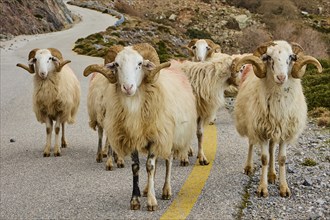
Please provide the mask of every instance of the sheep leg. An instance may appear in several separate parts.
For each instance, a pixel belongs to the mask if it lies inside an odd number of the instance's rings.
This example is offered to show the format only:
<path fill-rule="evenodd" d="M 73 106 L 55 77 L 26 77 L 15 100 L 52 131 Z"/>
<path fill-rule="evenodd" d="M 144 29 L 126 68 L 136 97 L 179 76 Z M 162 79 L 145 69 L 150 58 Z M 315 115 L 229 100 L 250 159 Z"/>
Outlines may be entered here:
<path fill-rule="evenodd" d="M 143 197 L 147 197 L 148 193 L 149 183 L 147 180 L 147 183 L 143 191 Z M 155 162 L 155 169 L 154 176 L 156 176 L 157 165 L 158 159 L 158 157 Z"/>
<path fill-rule="evenodd" d="M 269 156 L 270 154 L 269 164 L 268 181 L 270 183 L 275 184 L 276 179 L 277 177 L 275 167 L 275 144 L 272 139 L 271 141 L 270 139 L 269 150 Z"/>
<path fill-rule="evenodd" d="M 291 195 L 291 193 L 286 180 L 286 168 L 285 164 L 286 160 L 286 146 L 282 141 L 279 146 L 279 154 L 278 158 L 279 166 L 279 173 L 280 191 L 280 196 L 283 197 L 290 197 Z"/>
<path fill-rule="evenodd" d="M 61 156 L 61 149 L 59 143 L 60 138 L 59 137 L 60 127 L 61 123 L 60 122 L 60 118 L 58 117 L 56 118 L 55 129 L 55 139 L 54 154 L 55 158 L 57 156 Z"/>
<path fill-rule="evenodd" d="M 258 196 L 261 197 L 259 196 L 267 197 L 268 195 L 268 187 L 267 176 L 268 172 L 269 154 L 269 148 L 268 141 L 267 143 L 263 143 L 262 148 L 261 156 L 262 168 L 261 176 L 259 185 L 257 191 Z"/>
<path fill-rule="evenodd" d="M 194 156 L 193 155 L 193 150 L 191 146 L 190 147 L 188 153 L 188 157 Z"/>
<path fill-rule="evenodd" d="M 112 155 L 112 149 L 109 143 L 108 138 L 106 138 L 106 142 L 105 146 L 107 146 L 108 152 L 107 151 L 108 158 L 106 164 L 106 170 L 111 171 L 109 170 L 113 170 L 113 166 Z"/>
<path fill-rule="evenodd" d="M 131 155 L 132 160 L 132 164 L 133 182 L 133 189 L 130 205 L 131 210 L 139 210 L 140 208 L 140 199 L 141 195 L 139 187 L 139 167 L 140 165 L 139 160 L 139 156 L 138 151 L 134 151 Z"/>
<path fill-rule="evenodd" d="M 169 159 L 166 159 L 166 171 L 165 182 L 163 187 L 162 198 L 163 200 L 167 200 L 171 199 L 172 193 L 171 189 L 171 185 L 170 180 L 171 182 L 171 176 L 172 160 L 172 154 Z"/>
<path fill-rule="evenodd" d="M 146 168 L 148 175 L 148 183 L 147 202 L 147 207 L 148 211 L 153 211 L 157 210 L 158 205 L 157 202 L 155 195 L 154 185 L 155 169 L 155 165 L 156 157 L 154 154 L 149 152 L 146 164 Z"/>
<path fill-rule="evenodd" d="M 109 150 L 110 145 L 107 144 L 107 140 L 102 150 L 102 154 L 103 158 L 107 158 Z M 112 153 L 112 150 L 111 151 Z"/>
<path fill-rule="evenodd" d="M 47 136 L 46 140 L 46 144 L 44 148 L 44 152 L 43 155 L 44 157 L 48 157 L 50 156 L 51 140 L 52 133 L 53 127 L 53 121 L 49 118 L 47 116 L 46 121 L 46 132 Z"/>
<path fill-rule="evenodd" d="M 198 147 L 198 155 L 197 157 L 199 160 L 200 165 L 208 165 L 209 163 L 205 155 L 204 155 L 202 143 L 203 141 L 203 129 L 204 131 L 203 125 L 204 125 L 203 121 L 199 118 L 198 117 L 197 126 L 197 131 Z"/>
<path fill-rule="evenodd" d="M 245 166 L 244 171 L 245 174 L 247 175 L 251 175 L 253 172 L 253 147 L 254 147 L 252 143 L 249 143 L 248 155 Z"/>
<path fill-rule="evenodd" d="M 99 163 L 101 163 L 103 159 L 102 145 L 103 133 L 103 128 L 99 126 L 98 127 L 98 147 L 96 157 L 96 161 Z"/>
<path fill-rule="evenodd" d="M 61 142 L 61 146 L 62 148 L 66 148 L 67 147 L 67 143 L 65 137 L 65 124 L 63 121 L 62 126 L 62 133 Z"/>

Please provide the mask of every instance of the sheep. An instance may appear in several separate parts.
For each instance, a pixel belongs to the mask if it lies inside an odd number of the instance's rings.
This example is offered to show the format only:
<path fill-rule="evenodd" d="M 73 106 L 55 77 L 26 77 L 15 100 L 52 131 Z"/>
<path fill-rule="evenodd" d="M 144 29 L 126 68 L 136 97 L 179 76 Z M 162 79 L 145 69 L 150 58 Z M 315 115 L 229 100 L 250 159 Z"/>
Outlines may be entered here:
<path fill-rule="evenodd" d="M 199 62 L 203 62 L 210 59 L 217 54 L 221 54 L 221 49 L 220 45 L 214 43 L 212 40 L 208 39 L 192 39 L 189 43 L 187 47 L 186 47 L 190 53 L 190 54 L 192 57 L 192 61 Z"/>
<path fill-rule="evenodd" d="M 33 109 L 37 120 L 41 123 L 46 123 L 46 128 L 47 138 L 43 153 L 43 157 L 50 157 L 51 138 L 53 127 L 53 121 L 55 121 L 55 137 L 54 156 L 61 156 L 61 150 L 59 146 L 59 139 L 60 125 L 62 125 L 62 130 L 61 147 L 67 147 L 67 143 L 65 137 L 65 123 L 74 124 L 76 115 L 80 102 L 80 84 L 71 68 L 66 64 L 72 62 L 69 60 L 64 60 L 60 51 L 54 48 L 50 48 L 46 49 L 35 49 L 31 50 L 28 56 L 28 66 L 18 63 L 17 66 L 22 68 L 32 74 L 35 73 L 34 78 L 33 105 Z"/>
<path fill-rule="evenodd" d="M 203 63 L 186 61 L 180 62 L 173 60 L 171 62 L 171 67 L 179 71 L 182 70 L 188 77 L 193 89 L 196 99 L 196 107 L 198 116 L 197 125 L 198 152 L 198 156 L 200 165 L 208 165 L 209 162 L 204 154 L 202 142 L 203 140 L 203 133 L 204 127 L 214 116 L 217 110 L 225 105 L 224 91 L 231 85 L 236 85 L 236 81 L 237 73 L 232 71 L 232 56 L 226 55 L 221 60 L 215 61 L 208 61 Z"/>
<path fill-rule="evenodd" d="M 163 157 L 166 161 L 166 175 L 162 195 L 162 199 L 170 199 L 172 194 L 170 182 L 172 159 L 173 152 L 179 152 L 187 160 L 187 155 L 196 127 L 197 114 L 195 108 L 195 98 L 190 84 L 186 76 L 181 72 L 175 72 L 170 69 L 162 69 L 169 66 L 169 63 L 164 63 L 156 66 L 152 61 L 152 57 L 159 56 L 152 50 L 148 50 L 144 47 L 127 46 L 116 54 L 114 62 L 108 63 L 103 67 L 96 65 L 89 66 L 85 69 L 84 74 L 86 76 L 95 71 L 99 72 L 105 76 L 112 85 L 108 87 L 104 93 L 106 112 L 104 123 L 105 130 L 110 144 L 121 158 L 131 153 L 133 180 L 133 191 L 130 204 L 131 210 L 136 210 L 140 209 L 140 199 L 141 193 L 138 185 L 139 177 L 139 152 L 148 153 L 146 165 L 148 176 L 148 181 L 144 193 L 147 194 L 147 207 L 149 211 L 153 211 L 157 209 L 157 201 L 155 196 L 154 185 L 155 162 L 157 157 Z"/>
<path fill-rule="evenodd" d="M 287 145 L 295 143 L 295 142 L 304 129 L 307 117 L 307 107 L 301 84 L 301 79 L 305 72 L 306 64 L 312 64 L 316 66 L 319 72 L 322 72 L 322 65 L 313 57 L 304 55 L 302 47 L 295 43 L 289 43 L 285 41 L 273 41 L 260 45 L 253 54 L 234 61 L 234 69 L 237 70 L 244 64 L 252 64 L 253 66 L 247 74 L 239 89 L 234 108 L 234 113 L 236 128 L 240 135 L 248 137 L 249 143 L 248 155 L 244 171 L 247 174 L 251 174 L 253 169 L 253 146 L 257 145 L 261 146 L 261 155 L 262 169 L 260 181 L 257 191 L 258 196 L 268 197 L 267 171 L 269 183 L 275 183 L 276 177 L 274 154 L 275 154 L 275 145 L 279 143 L 279 153 L 278 157 L 279 171 L 280 197 L 289 197 L 291 193 L 286 180 L 286 172 L 285 163 L 287 157 L 286 152 Z"/>
<path fill-rule="evenodd" d="M 108 157 L 106 164 L 106 170 L 113 170 L 112 152 L 114 156 L 114 158 L 118 168 L 124 168 L 124 159 L 120 157 L 119 158 L 114 150 L 113 153 L 111 147 L 106 139 L 105 147 L 102 153 L 102 146 L 103 132 L 104 128 L 103 123 L 104 117 L 106 112 L 104 96 L 104 92 L 108 86 L 113 85 L 108 83 L 110 82 L 102 75 L 94 73 L 91 79 L 88 95 L 87 102 L 88 111 L 90 120 L 89 124 L 91 128 L 98 131 L 98 146 L 96 160 L 99 164 L 102 160 L 104 155 Z M 113 45 L 104 58 L 104 64 L 110 63 L 114 61 L 116 54 L 122 50 L 124 46 L 118 45 Z M 135 48 L 140 47 L 148 48 L 149 49 L 144 51 L 154 50 L 153 54 L 157 53 L 155 49 L 148 44 L 141 43 L 134 45 Z M 149 57 L 153 63 L 157 65 L 161 63 L 158 56 L 153 57 Z"/>

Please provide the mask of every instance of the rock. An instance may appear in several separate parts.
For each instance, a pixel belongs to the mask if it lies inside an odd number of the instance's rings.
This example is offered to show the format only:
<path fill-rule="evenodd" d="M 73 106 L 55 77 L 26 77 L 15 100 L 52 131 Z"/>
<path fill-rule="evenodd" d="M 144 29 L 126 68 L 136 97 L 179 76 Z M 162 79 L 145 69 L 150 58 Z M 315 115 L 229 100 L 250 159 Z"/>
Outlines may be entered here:
<path fill-rule="evenodd" d="M 177 15 L 173 14 L 171 14 L 169 18 L 169 20 L 174 21 L 176 20 Z"/>
<path fill-rule="evenodd" d="M 17 141 L 13 138 L 11 138 L 10 141 L 12 143 Z"/>
<path fill-rule="evenodd" d="M 312 186 L 313 184 L 312 180 L 309 178 L 305 178 L 304 182 L 303 183 L 304 186 Z"/>
<path fill-rule="evenodd" d="M 238 23 L 240 29 L 244 29 L 247 25 L 247 23 L 248 19 L 249 19 L 247 15 L 243 14 L 242 15 L 238 15 L 234 17 L 235 19 Z"/>

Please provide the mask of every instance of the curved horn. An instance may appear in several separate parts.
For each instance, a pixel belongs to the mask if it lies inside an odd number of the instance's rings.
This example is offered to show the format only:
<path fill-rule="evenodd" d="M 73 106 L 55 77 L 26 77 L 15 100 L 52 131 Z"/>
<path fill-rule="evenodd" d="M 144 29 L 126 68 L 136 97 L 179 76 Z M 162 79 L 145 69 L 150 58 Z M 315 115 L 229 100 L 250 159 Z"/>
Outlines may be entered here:
<path fill-rule="evenodd" d="M 54 48 L 47 48 L 51 53 L 54 58 L 55 56 L 58 60 L 58 64 L 56 68 L 57 72 L 60 72 L 64 65 L 65 65 L 71 62 L 70 60 L 63 60 L 63 58 L 62 54 L 58 49 Z"/>
<path fill-rule="evenodd" d="M 189 42 L 188 47 L 190 48 L 196 44 L 196 42 L 200 39 L 195 39 L 197 38 L 193 39 Z"/>
<path fill-rule="evenodd" d="M 95 64 L 94 64 L 87 66 L 82 74 L 86 77 L 92 73 L 95 72 L 101 73 L 103 75 L 109 80 L 109 82 L 113 84 L 117 82 L 117 80 L 115 76 L 112 71 L 107 68 L 106 67 Z"/>
<path fill-rule="evenodd" d="M 298 55 L 299 53 L 303 53 L 304 51 L 304 49 L 297 43 L 293 42 L 289 43 L 291 44 L 292 49 L 294 53 L 294 54 Z"/>
<path fill-rule="evenodd" d="M 134 49 L 139 52 L 139 53 L 143 58 L 144 60 L 148 60 L 155 64 L 155 65 L 159 65 L 160 64 L 160 60 L 157 52 L 155 48 L 151 45 L 147 43 L 141 43 L 133 45 L 133 49 Z"/>
<path fill-rule="evenodd" d="M 35 72 L 34 69 L 33 65 L 29 65 L 29 67 L 23 64 L 19 63 L 15 65 L 24 69 L 30 73 L 33 74 Z"/>
<path fill-rule="evenodd" d="M 213 40 L 208 39 L 204 39 L 207 43 L 212 49 L 212 51 L 217 52 L 221 52 L 221 48 L 220 45 L 217 44 L 212 41 Z"/>
<path fill-rule="evenodd" d="M 114 45 L 110 47 L 107 53 L 104 58 L 104 64 L 110 63 L 114 61 L 117 55 L 120 51 L 124 49 L 124 46 L 120 45 Z"/>
<path fill-rule="evenodd" d="M 158 79 L 159 75 L 161 69 L 169 67 L 171 64 L 171 62 L 166 62 L 158 65 L 152 70 L 147 74 L 145 78 L 146 82 L 151 83 L 155 82 Z"/>
<path fill-rule="evenodd" d="M 23 64 L 18 63 L 16 66 L 20 67 L 24 69 L 30 73 L 32 74 L 35 73 L 34 66 L 33 64 L 29 64 L 29 66 L 27 66 Z M 33 58 L 34 60 L 36 53 L 39 49 L 40 48 L 36 48 L 34 49 L 29 52 L 28 59 L 29 63 Z"/>
<path fill-rule="evenodd" d="M 267 42 L 261 45 L 254 51 L 253 55 L 259 58 L 264 54 L 267 52 L 267 48 L 270 46 L 272 46 L 277 45 L 274 42 L 270 41 L 268 42 Z"/>
<path fill-rule="evenodd" d="M 242 58 L 241 59 L 237 58 L 234 60 L 232 65 L 234 65 L 234 71 L 238 72 L 243 64 L 252 64 L 253 66 L 254 71 L 255 75 L 259 78 L 263 78 L 267 76 L 266 75 L 267 70 L 265 65 L 262 60 L 258 57 L 254 55 L 249 55 Z M 237 59 L 239 60 L 236 60 Z"/>
<path fill-rule="evenodd" d="M 300 78 L 304 75 L 305 71 L 301 71 L 301 70 L 303 66 L 308 64 L 312 64 L 317 67 L 319 73 L 323 72 L 322 71 L 322 67 L 318 60 L 315 58 L 311 56 L 300 56 L 297 61 L 293 65 L 291 74 L 293 78 Z"/>

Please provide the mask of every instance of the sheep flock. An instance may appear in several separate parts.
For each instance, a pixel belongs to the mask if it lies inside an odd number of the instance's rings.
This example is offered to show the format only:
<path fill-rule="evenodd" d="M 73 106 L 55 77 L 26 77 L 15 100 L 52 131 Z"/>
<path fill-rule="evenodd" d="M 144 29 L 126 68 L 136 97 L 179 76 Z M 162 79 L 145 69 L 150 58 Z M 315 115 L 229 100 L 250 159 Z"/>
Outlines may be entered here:
<path fill-rule="evenodd" d="M 140 210 L 141 194 L 147 197 L 147 210 L 152 211 L 157 210 L 158 206 L 155 191 L 155 177 L 157 158 L 164 159 L 166 163 L 166 174 L 162 191 L 162 199 L 168 200 L 172 197 L 171 182 L 172 161 L 177 158 L 182 166 L 188 166 L 193 150 L 191 146 L 196 134 L 198 143 L 197 155 L 200 166 L 207 166 L 210 162 L 204 154 L 203 137 L 204 128 L 213 120 L 219 108 L 225 107 L 225 90 L 232 86 L 238 90 L 233 115 L 237 132 L 248 139 L 247 158 L 243 172 L 249 176 L 253 171 L 253 149 L 258 146 L 261 150 L 261 173 L 257 196 L 268 197 L 268 183 L 275 183 L 278 175 L 280 196 L 289 198 L 291 194 L 286 178 L 286 149 L 295 142 L 304 129 L 307 118 L 307 107 L 300 80 L 304 76 L 307 63 L 317 67 L 318 72 L 322 72 L 322 67 L 318 60 L 311 56 L 305 54 L 303 48 L 296 43 L 281 40 L 261 43 L 259 47 L 247 54 L 226 54 L 221 52 L 221 47 L 208 39 L 193 39 L 186 45 L 182 45 L 191 53 L 191 58 L 186 60 L 172 60 L 161 64 L 156 49 L 147 42 L 128 46 L 114 45 L 109 48 L 102 64 L 86 65 L 83 73 L 74 72 L 69 66 L 70 61 L 64 59 L 62 53 L 54 48 L 34 49 L 29 52 L 27 65 L 16 64 L 34 76 L 33 108 L 37 121 L 46 124 L 46 142 L 43 152 L 44 157 L 50 157 L 53 126 L 55 133 L 54 156 L 61 156 L 61 147 L 67 147 L 65 135 L 65 123 L 73 124 L 80 104 L 80 84 L 75 74 L 81 74 L 90 78 L 87 101 L 89 120 L 85 123 L 98 132 L 98 138 L 96 152 L 96 161 L 100 163 L 107 156 L 105 170 L 113 170 L 115 162 L 118 168 L 124 167 L 124 161 L 130 155 L 133 176 L 132 195 L 129 206 L 133 210 Z M 139 186 L 140 155 L 146 155 L 147 184 L 142 193 Z M 278 145 L 279 151 L 278 155 L 279 175 L 275 170 L 275 150 Z M 61 146 L 58 134 L 62 128 Z M 222 126 L 220 121 L 216 126 Z M 105 144 L 102 142 L 105 135 Z"/>

